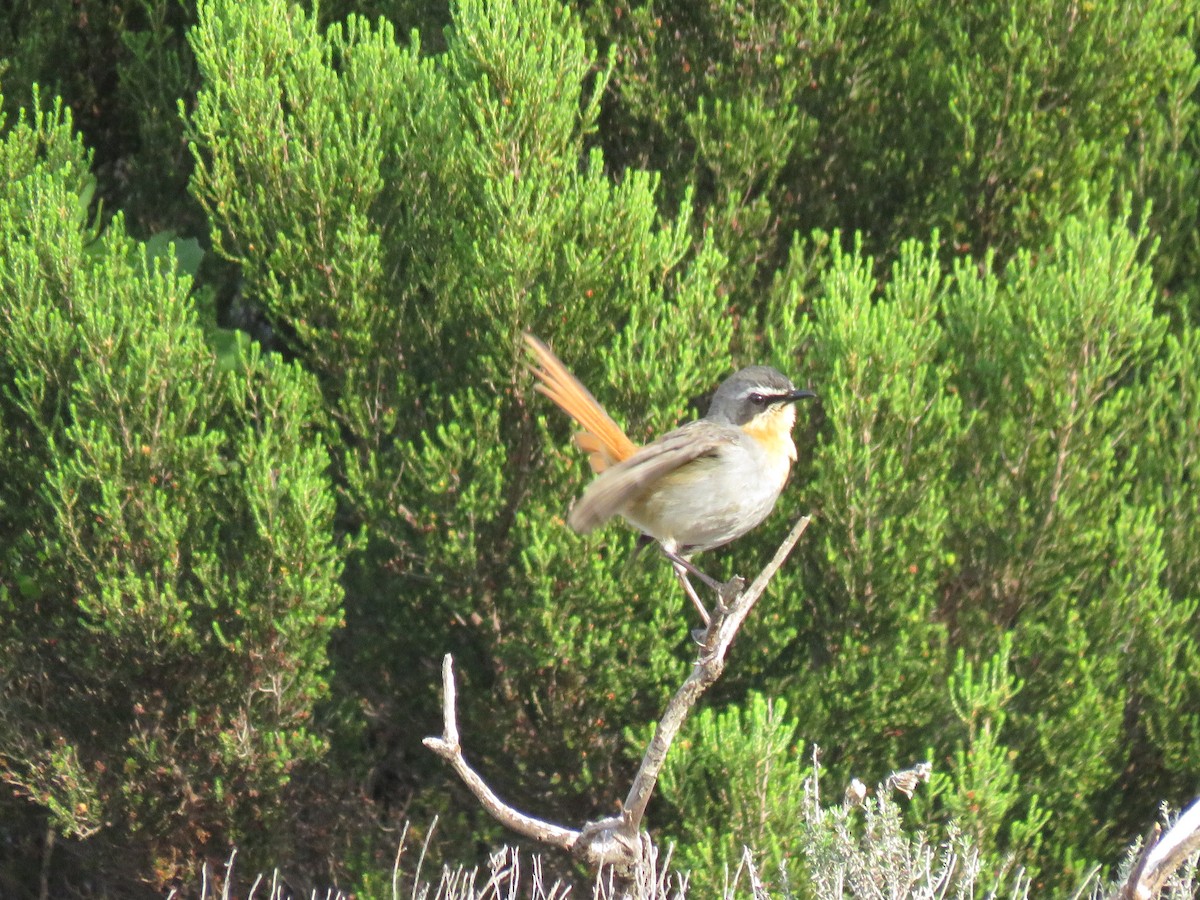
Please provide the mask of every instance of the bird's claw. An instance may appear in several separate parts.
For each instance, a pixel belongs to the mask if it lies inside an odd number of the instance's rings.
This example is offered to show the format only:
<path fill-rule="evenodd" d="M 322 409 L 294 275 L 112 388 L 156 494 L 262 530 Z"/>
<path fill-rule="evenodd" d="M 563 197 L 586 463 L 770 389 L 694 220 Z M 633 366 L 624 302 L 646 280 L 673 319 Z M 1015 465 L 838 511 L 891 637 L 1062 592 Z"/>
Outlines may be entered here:
<path fill-rule="evenodd" d="M 728 581 L 718 585 L 716 589 L 717 599 L 716 612 L 721 615 L 725 615 L 744 590 L 746 585 L 745 579 L 740 576 L 735 576 Z"/>

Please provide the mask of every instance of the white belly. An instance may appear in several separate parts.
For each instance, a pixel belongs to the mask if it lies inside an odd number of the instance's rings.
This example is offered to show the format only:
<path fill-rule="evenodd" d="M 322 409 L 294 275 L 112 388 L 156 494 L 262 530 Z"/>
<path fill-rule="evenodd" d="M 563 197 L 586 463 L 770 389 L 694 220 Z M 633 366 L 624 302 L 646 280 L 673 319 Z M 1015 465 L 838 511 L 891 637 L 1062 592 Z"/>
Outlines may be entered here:
<path fill-rule="evenodd" d="M 624 511 L 624 517 L 635 527 L 666 545 L 686 550 L 699 551 L 720 546 L 739 537 L 762 522 L 772 510 L 789 474 L 791 460 L 786 453 L 768 454 L 757 441 L 748 436 L 723 449 L 719 456 L 701 458 L 685 465 L 657 483 L 654 490 Z"/>

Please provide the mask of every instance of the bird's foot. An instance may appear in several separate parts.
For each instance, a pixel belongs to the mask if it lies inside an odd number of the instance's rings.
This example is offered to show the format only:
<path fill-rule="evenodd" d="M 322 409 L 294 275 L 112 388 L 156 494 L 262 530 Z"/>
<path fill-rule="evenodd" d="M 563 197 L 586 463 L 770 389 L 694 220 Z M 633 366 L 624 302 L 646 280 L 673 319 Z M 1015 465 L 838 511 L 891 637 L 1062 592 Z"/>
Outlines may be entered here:
<path fill-rule="evenodd" d="M 714 588 L 717 598 L 711 617 L 705 618 L 705 627 L 693 629 L 691 636 L 696 643 L 701 646 L 707 646 L 709 639 L 720 626 L 734 604 L 741 595 L 745 588 L 745 579 L 740 576 L 736 576 L 726 582 L 714 584 Z"/>
<path fill-rule="evenodd" d="M 739 576 L 735 576 L 728 581 L 716 585 L 717 603 L 715 610 L 718 615 L 725 615 L 743 592 L 746 586 L 745 578 Z"/>

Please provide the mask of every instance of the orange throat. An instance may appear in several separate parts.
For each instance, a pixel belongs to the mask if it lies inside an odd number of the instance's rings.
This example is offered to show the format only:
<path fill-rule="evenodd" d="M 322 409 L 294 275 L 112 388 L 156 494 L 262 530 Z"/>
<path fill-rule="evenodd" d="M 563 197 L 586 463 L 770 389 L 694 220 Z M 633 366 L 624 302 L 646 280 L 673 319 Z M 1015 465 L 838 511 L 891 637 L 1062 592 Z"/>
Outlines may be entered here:
<path fill-rule="evenodd" d="M 774 467 L 780 468 L 785 479 L 792 462 L 797 460 L 797 452 L 791 433 L 796 417 L 795 406 L 789 405 L 772 408 L 756 416 L 750 421 L 741 426 L 744 432 L 758 442 L 770 457 Z"/>

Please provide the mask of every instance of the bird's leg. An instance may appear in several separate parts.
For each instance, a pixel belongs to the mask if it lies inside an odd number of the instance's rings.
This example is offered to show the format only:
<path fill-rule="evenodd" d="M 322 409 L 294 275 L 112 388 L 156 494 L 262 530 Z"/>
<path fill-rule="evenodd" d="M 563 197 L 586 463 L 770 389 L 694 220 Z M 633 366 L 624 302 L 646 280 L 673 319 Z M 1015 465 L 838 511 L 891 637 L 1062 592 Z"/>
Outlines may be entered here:
<path fill-rule="evenodd" d="M 701 605 L 686 577 L 686 573 L 692 573 L 716 593 L 718 600 L 718 610 L 723 613 L 744 587 L 746 582 L 738 575 L 726 583 L 719 582 L 700 570 L 685 557 L 675 551 L 660 545 L 661 552 L 671 561 L 687 592 L 697 606 L 702 609 Z M 701 612 L 707 626 L 709 620 L 706 613 Z"/>
<path fill-rule="evenodd" d="M 690 582 L 687 576 L 687 569 L 679 563 L 672 559 L 673 569 L 686 594 L 691 600 L 697 609 L 706 628 L 711 624 L 711 618 Z"/>
<path fill-rule="evenodd" d="M 681 569 L 697 577 L 707 586 L 719 593 L 723 585 L 700 570 L 688 559 L 675 551 L 661 546 L 662 553 L 675 565 L 677 571 Z"/>

